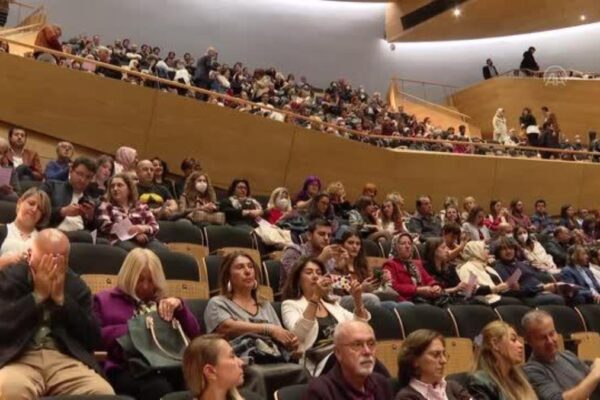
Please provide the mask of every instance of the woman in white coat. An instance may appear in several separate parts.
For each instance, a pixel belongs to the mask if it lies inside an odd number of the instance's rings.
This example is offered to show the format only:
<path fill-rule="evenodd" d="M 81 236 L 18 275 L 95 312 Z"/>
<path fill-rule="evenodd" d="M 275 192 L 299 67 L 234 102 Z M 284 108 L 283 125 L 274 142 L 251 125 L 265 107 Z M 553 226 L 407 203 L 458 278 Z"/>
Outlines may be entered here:
<path fill-rule="evenodd" d="M 284 326 L 296 336 L 300 344 L 299 350 L 304 352 L 301 362 L 312 375 L 316 376 L 320 375 L 329 357 L 333 351 L 333 331 L 338 323 L 351 319 L 366 321 L 370 320 L 370 315 L 363 305 L 361 286 L 357 280 L 343 280 L 332 282 L 332 278 L 326 275 L 325 265 L 317 259 L 303 258 L 293 268 L 284 287 L 283 296 L 285 300 L 282 305 L 282 317 Z M 354 299 L 355 305 L 354 314 L 343 308 L 339 303 L 333 301 L 328 297 L 333 285 L 346 285 Z"/>
<path fill-rule="evenodd" d="M 503 108 L 498 108 L 493 118 L 492 125 L 493 123 L 493 139 L 498 142 L 504 144 L 510 141 L 510 137 L 508 133 L 507 123 Z"/>

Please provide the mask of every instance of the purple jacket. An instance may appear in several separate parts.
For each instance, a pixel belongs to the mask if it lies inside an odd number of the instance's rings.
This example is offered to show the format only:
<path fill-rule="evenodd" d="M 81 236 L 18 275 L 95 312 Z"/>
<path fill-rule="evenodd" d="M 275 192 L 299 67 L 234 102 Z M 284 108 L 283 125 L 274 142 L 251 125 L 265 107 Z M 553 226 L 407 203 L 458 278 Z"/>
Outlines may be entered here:
<path fill-rule="evenodd" d="M 108 356 L 104 367 L 105 371 L 114 368 L 121 368 L 125 361 L 122 350 L 116 340 L 128 332 L 127 321 L 133 317 L 136 307 L 135 300 L 131 297 L 117 288 L 113 288 L 97 293 L 94 297 L 94 310 L 101 327 L 102 349 L 108 351 Z M 175 316 L 181 324 L 183 329 L 187 336 L 191 339 L 201 334 L 198 322 L 194 316 L 183 301 L 183 306 L 175 312 Z"/>

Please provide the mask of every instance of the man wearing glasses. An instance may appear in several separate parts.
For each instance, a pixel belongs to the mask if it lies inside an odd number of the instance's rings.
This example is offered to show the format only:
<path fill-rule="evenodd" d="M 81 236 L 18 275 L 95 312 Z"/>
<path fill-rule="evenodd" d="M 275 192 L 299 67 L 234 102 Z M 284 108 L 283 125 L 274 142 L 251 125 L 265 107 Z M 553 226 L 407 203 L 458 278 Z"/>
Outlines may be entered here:
<path fill-rule="evenodd" d="M 317 400 L 321 399 L 352 400 L 388 400 L 394 397 L 388 380 L 385 376 L 374 371 L 376 360 L 375 355 L 376 341 L 373 329 L 367 324 L 361 321 L 346 321 L 337 325 L 334 334 L 334 351 L 337 361 L 334 367 L 324 375 L 312 380 L 305 394 L 304 399 Z"/>

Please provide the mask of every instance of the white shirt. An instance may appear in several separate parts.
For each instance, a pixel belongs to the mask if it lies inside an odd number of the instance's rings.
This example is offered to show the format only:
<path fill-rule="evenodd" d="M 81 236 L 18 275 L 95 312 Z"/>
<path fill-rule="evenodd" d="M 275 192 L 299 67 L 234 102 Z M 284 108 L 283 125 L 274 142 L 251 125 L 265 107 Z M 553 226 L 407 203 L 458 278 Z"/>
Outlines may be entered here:
<path fill-rule="evenodd" d="M 13 154 L 13 165 L 15 169 L 23 164 L 23 160 L 22 156 L 18 156 L 15 154 Z"/>
<path fill-rule="evenodd" d="M 76 217 L 67 216 L 56 229 L 67 232 L 73 231 L 82 230 L 84 229 L 84 222 L 82 216 L 74 216 Z M 73 193 L 72 200 L 70 204 L 78 204 L 79 200 L 83 197 L 83 193 Z"/>
<path fill-rule="evenodd" d="M 446 390 L 447 382 L 443 379 L 438 385 L 434 386 L 430 384 L 425 383 L 413 378 L 408 385 L 420 394 L 427 400 L 448 400 Z"/>
<path fill-rule="evenodd" d="M 33 242 L 39 231 L 35 230 L 27 237 L 24 237 L 14 223 L 10 223 L 6 226 L 7 230 L 7 234 L 5 239 L 0 247 L 0 255 L 12 253 L 21 253 L 25 252 L 30 249 Z"/>

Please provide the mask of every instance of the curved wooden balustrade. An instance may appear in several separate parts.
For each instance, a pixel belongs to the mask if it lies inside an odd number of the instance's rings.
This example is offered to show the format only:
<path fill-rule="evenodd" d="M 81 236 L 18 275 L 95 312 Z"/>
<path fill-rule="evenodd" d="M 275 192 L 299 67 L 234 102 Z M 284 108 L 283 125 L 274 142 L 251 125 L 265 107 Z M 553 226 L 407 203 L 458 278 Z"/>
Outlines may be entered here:
<path fill-rule="evenodd" d="M 139 77 L 144 80 L 149 80 L 164 86 L 185 89 L 195 93 L 203 94 L 209 96 L 215 97 L 228 102 L 239 104 L 259 109 L 265 107 L 256 103 L 227 95 L 165 79 L 139 72 L 129 70 L 124 68 L 77 56 L 40 47 L 26 43 L 20 42 L 7 37 L 0 38 L 13 45 L 23 46 L 32 50 L 42 51 L 53 55 L 60 58 L 70 59 L 82 63 L 86 62 L 95 64 L 98 67 L 102 67 L 130 75 Z M 372 134 L 341 127 L 324 121 L 317 121 L 311 118 L 285 110 L 276 108 L 271 108 L 277 112 L 286 115 L 293 119 L 302 120 L 315 125 L 331 128 L 345 135 L 368 139 L 380 139 L 384 141 L 391 141 L 395 140 L 407 143 L 414 142 L 419 143 L 465 145 L 465 141 L 454 141 L 413 137 L 407 137 L 401 136 L 395 137 Z M 518 150 L 570 155 L 587 156 L 598 155 L 591 152 L 531 147 L 529 146 L 518 146 Z M 501 150 L 515 150 L 515 146 L 508 146 L 492 143 L 484 143 L 468 142 L 469 146 L 474 147 L 482 147 L 486 149 Z M 455 111 L 450 109 L 453 113 L 462 114 Z M 463 114 L 466 118 L 469 115 Z"/>

